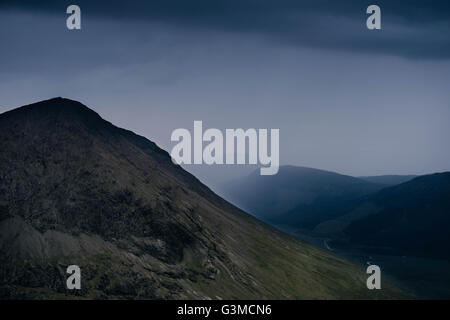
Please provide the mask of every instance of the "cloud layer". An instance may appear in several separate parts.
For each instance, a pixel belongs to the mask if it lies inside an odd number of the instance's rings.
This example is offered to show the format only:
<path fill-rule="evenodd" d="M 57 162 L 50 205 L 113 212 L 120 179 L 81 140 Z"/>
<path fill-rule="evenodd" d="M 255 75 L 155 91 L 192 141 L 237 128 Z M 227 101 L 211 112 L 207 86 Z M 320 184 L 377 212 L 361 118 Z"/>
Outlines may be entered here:
<path fill-rule="evenodd" d="M 100 0 L 92 1 L 81 0 L 76 1 L 88 19 L 103 17 L 119 20 L 139 20 L 154 23 L 164 23 L 185 28 L 195 28 L 233 32 L 262 34 L 276 41 L 287 42 L 293 45 L 349 51 L 388 54 L 417 59 L 450 59 L 450 2 L 445 0 L 428 1 L 424 0 L 398 1 L 380 0 L 375 3 L 382 8 L 382 31 L 370 31 L 365 28 L 366 8 L 375 2 L 365 0 L 343 0 L 339 1 L 309 0 L 241 0 L 237 1 L 233 0 L 151 0 L 112 1 Z M 73 1 L 39 1 L 25 0 L 18 2 L 5 0 L 0 4 L 1 8 L 20 8 L 28 10 L 56 13 L 64 13 L 66 8 Z"/>

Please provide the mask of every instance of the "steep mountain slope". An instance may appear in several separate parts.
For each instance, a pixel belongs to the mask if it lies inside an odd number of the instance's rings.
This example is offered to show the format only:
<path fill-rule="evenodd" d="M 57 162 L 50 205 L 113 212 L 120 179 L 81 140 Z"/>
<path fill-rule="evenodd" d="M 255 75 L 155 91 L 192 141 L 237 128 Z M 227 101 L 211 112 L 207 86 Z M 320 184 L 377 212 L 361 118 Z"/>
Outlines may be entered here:
<path fill-rule="evenodd" d="M 364 176 L 358 177 L 358 178 L 371 182 L 384 185 L 389 186 L 400 184 L 411 180 L 417 177 L 417 175 L 380 175 L 378 176 Z"/>
<path fill-rule="evenodd" d="M 400 255 L 412 255 L 450 259 L 450 172 L 446 172 L 418 177 L 408 182 L 392 187 L 384 189 L 368 200 L 375 209 L 369 214 L 364 215 L 359 219 L 355 219 L 343 230 L 351 242 L 384 249 Z"/>
<path fill-rule="evenodd" d="M 114 126 L 80 103 L 62 98 L 55 98 L 0 114 L 0 298 L 61 298 L 70 297 L 95 298 L 156 298 L 160 299 L 195 298 L 374 298 L 404 297 L 401 292 L 386 284 L 383 290 L 370 291 L 365 288 L 365 272 L 336 256 L 299 242 L 274 230 L 221 199 L 191 175 L 172 163 L 169 155 L 150 141 L 131 132 Z M 79 265 L 82 273 L 82 290 L 73 292 L 66 289 L 66 267 L 73 264 Z"/>
<path fill-rule="evenodd" d="M 327 171 L 303 167 L 287 166 L 282 166 L 276 176 L 260 176 L 258 171 L 247 177 L 228 184 L 223 193 L 225 198 L 261 219 L 279 225 L 287 225 L 298 228 L 311 229 L 322 222 L 337 217 L 349 210 L 356 200 L 381 189 L 384 186 L 356 178 Z"/>

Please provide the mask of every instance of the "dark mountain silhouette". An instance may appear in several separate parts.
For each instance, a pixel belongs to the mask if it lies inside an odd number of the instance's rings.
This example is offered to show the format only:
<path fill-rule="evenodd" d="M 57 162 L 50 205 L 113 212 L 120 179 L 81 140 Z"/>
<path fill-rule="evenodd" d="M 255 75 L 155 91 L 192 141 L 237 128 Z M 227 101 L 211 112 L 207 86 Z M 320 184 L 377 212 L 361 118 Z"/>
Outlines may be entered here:
<path fill-rule="evenodd" d="M 417 177 L 417 175 L 381 175 L 377 176 L 364 176 L 358 177 L 358 178 L 371 182 L 388 186 L 400 184 L 411 180 Z"/>
<path fill-rule="evenodd" d="M 373 208 L 364 215 L 364 210 L 360 208 L 361 214 L 359 219 L 353 219 L 343 231 L 349 238 L 350 242 L 372 247 L 400 255 L 410 255 L 450 259 L 450 172 L 422 176 L 402 184 L 384 189 L 371 197 L 362 206 Z"/>
<path fill-rule="evenodd" d="M 292 228 L 311 229 L 324 221 L 336 218 L 345 213 L 354 206 L 355 201 L 381 189 L 383 185 L 370 182 L 360 179 L 332 172 L 310 168 L 290 166 L 281 166 L 277 175 L 269 176 L 261 176 L 258 171 L 245 178 L 231 182 L 224 187 L 223 193 L 225 198 L 261 219 L 277 225 L 286 225 Z"/>
<path fill-rule="evenodd" d="M 59 298 L 70 297 L 97 298 L 154 298 L 163 299 L 186 298 L 370 298 L 403 297 L 400 291 L 385 284 L 383 290 L 368 291 L 365 285 L 366 275 L 363 270 L 331 254 L 295 240 L 274 230 L 223 200 L 180 167 L 173 164 L 169 155 L 150 141 L 129 131 L 114 126 L 80 103 L 66 99 L 56 98 L 16 109 L 0 115 L 0 297 L 5 298 Z M 66 290 L 66 267 L 73 264 L 80 265 L 82 285 L 80 292 Z"/>

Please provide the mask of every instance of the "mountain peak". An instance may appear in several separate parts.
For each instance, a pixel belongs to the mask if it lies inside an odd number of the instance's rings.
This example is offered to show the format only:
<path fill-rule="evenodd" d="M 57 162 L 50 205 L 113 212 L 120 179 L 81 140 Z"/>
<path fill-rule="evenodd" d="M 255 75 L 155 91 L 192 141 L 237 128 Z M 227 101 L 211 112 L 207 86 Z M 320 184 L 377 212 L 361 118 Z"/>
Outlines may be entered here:
<path fill-rule="evenodd" d="M 77 116 L 82 118 L 80 119 L 101 119 L 101 117 L 94 111 L 78 101 L 60 97 L 54 98 L 27 105 L 8 111 L 0 115 L 0 119 L 9 119 L 13 117 L 27 116 L 40 118 L 41 117 L 53 117 L 70 116 L 72 117 Z"/>
<path fill-rule="evenodd" d="M 249 299 L 338 298 L 372 297 L 365 287 L 365 274 L 354 265 L 277 232 L 221 199 L 182 168 L 172 163 L 169 155 L 145 138 L 106 122 L 95 112 L 78 102 L 60 97 L 11 110 L 0 116 L 0 253 L 1 276 L 0 283 L 0 297 L 71 297 L 73 293 L 66 289 L 66 266 L 76 264 L 84 273 L 83 288 L 79 295 L 88 298 L 149 298 L 170 299 L 245 298 Z M 382 296 L 397 296 L 397 290 L 383 289 Z M 339 274 L 339 281 L 330 281 L 329 274 Z"/>
<path fill-rule="evenodd" d="M 30 128 L 40 128 L 44 127 L 48 129 L 56 128 L 58 126 L 73 129 L 76 127 L 92 128 L 96 129 L 110 125 L 110 123 L 101 118 L 99 114 L 78 101 L 60 97 L 50 99 L 23 106 L 0 114 L 0 124 L 5 127 L 15 128 L 18 126 L 26 126 Z"/>

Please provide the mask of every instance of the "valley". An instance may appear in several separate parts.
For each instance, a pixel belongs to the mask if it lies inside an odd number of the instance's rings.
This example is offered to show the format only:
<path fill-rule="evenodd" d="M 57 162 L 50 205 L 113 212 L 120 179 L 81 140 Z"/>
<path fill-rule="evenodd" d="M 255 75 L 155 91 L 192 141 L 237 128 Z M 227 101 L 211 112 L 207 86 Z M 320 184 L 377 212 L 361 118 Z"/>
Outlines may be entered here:
<path fill-rule="evenodd" d="M 5 299 L 396 299 L 411 296 L 393 283 L 387 283 L 382 290 L 367 290 L 365 269 L 341 257 L 280 232 L 229 203 L 214 193 L 193 176 L 172 162 L 169 154 L 147 139 L 107 122 L 92 110 L 78 102 L 62 98 L 55 98 L 12 110 L 0 115 L 0 280 L 0 298 Z M 78 265 L 82 272 L 81 290 L 71 291 L 66 288 L 66 268 L 70 265 Z"/>
<path fill-rule="evenodd" d="M 280 167 L 281 176 L 277 179 L 266 179 L 265 183 L 253 174 L 234 185 L 236 201 L 256 216 L 261 218 L 281 230 L 304 241 L 350 260 L 364 268 L 371 264 L 378 264 L 386 276 L 418 297 L 432 299 L 446 299 L 450 297 L 450 277 L 448 273 L 450 262 L 448 258 L 449 246 L 449 220 L 450 204 L 447 196 L 450 192 L 450 173 L 440 173 L 422 176 L 385 176 L 360 178 L 369 183 L 370 191 L 355 194 L 352 189 L 355 184 L 362 184 L 357 179 L 313 169 L 289 167 Z M 251 184 L 256 186 L 253 193 L 247 197 L 245 190 Z M 269 186 L 277 185 L 275 193 L 269 194 Z M 266 202 L 267 206 L 260 206 L 258 199 Z M 281 207 L 287 203 L 291 207 Z"/>

